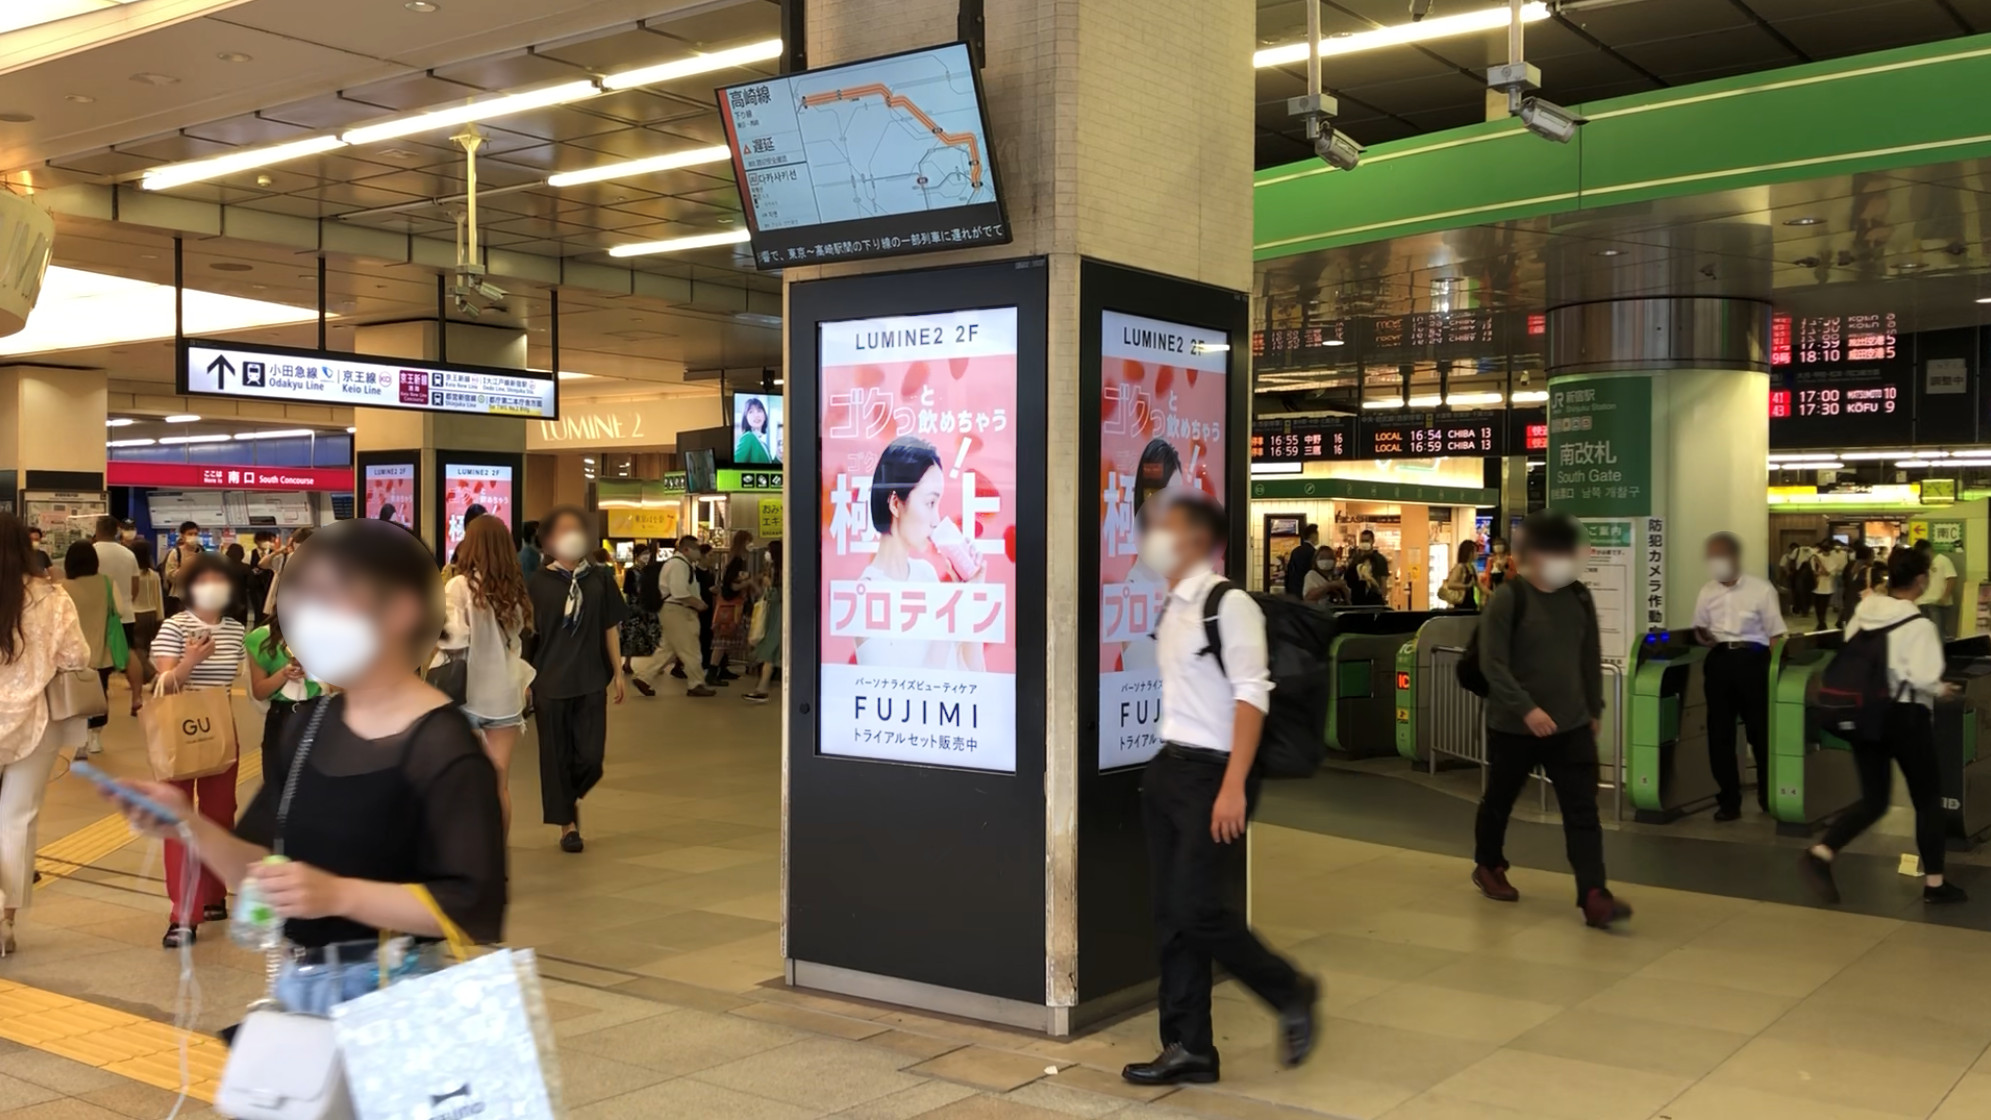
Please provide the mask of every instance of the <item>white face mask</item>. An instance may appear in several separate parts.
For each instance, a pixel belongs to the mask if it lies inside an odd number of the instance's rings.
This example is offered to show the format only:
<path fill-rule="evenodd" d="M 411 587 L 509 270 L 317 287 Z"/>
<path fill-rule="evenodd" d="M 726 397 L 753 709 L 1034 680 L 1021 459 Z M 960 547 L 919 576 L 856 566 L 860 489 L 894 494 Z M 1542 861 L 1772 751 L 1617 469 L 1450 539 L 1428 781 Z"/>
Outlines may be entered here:
<path fill-rule="evenodd" d="M 1735 577 L 1735 564 L 1733 560 L 1727 557 L 1710 557 L 1707 561 L 1707 571 L 1711 579 L 1723 583 L 1731 582 Z"/>
<path fill-rule="evenodd" d="M 589 538 L 583 533 L 577 530 L 563 534 L 553 542 L 554 555 L 562 562 L 570 564 L 576 563 L 586 555 Z"/>
<path fill-rule="evenodd" d="M 313 678 L 340 687 L 350 687 L 359 682 L 372 667 L 380 648 L 380 638 L 372 622 L 362 614 L 306 601 L 284 604 L 283 636 L 300 666 Z"/>
<path fill-rule="evenodd" d="M 229 584 L 210 580 L 195 585 L 191 590 L 191 601 L 198 610 L 217 612 L 225 609 L 230 601 L 233 589 Z"/>
<path fill-rule="evenodd" d="M 1567 586 L 1575 581 L 1577 569 L 1575 558 L 1566 556 L 1545 556 L 1534 561 L 1534 572 L 1540 583 L 1552 590 Z"/>
<path fill-rule="evenodd" d="M 1150 530 L 1142 537 L 1138 547 L 1138 560 L 1152 571 L 1165 577 L 1173 575 L 1179 562 L 1179 549 L 1173 530 L 1158 527 Z"/>

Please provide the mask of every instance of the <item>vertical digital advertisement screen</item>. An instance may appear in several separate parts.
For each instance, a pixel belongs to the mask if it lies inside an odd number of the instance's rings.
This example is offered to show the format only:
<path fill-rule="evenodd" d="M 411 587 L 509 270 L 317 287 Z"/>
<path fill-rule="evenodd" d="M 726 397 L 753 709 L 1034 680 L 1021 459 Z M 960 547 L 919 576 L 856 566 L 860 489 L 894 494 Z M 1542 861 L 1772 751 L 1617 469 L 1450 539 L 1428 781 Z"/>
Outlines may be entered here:
<path fill-rule="evenodd" d="M 513 506 L 514 469 L 507 465 L 446 463 L 442 466 L 444 527 L 443 562 L 447 564 L 464 537 L 464 518 L 471 506 L 482 506 L 485 512 L 499 517 L 508 530 L 515 525 Z"/>
<path fill-rule="evenodd" d="M 376 463 L 364 465 L 362 482 L 364 494 L 360 516 L 371 519 L 390 520 L 412 531 L 416 530 L 415 463 Z"/>
<path fill-rule="evenodd" d="M 820 752 L 829 755 L 1000 772 L 1016 770 L 1016 654 L 1017 308 L 1001 308 L 822 323 L 819 338 L 821 421 L 819 508 L 821 521 Z"/>
<path fill-rule="evenodd" d="M 1228 334 L 1106 310 L 1101 323 L 1101 422 L 1099 474 L 1100 590 L 1099 767 L 1101 771 L 1145 763 L 1159 750 L 1160 678 L 1152 629 L 1168 594 L 1165 579 L 1138 560 L 1140 540 L 1171 493 L 1196 493 L 1222 502 L 1226 494 L 1224 429 L 1227 412 Z"/>
<path fill-rule="evenodd" d="M 777 395 L 736 393 L 733 398 L 733 430 L 734 436 L 733 465 L 737 467 L 780 465 L 784 459 L 784 444 L 783 399 Z"/>

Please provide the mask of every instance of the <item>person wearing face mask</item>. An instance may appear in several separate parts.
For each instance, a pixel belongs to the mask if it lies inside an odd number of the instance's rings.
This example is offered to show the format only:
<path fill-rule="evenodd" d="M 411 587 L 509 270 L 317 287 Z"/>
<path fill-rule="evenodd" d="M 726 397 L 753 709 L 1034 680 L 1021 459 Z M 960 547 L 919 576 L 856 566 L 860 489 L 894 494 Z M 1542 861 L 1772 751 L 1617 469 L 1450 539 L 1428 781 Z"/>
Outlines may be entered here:
<path fill-rule="evenodd" d="M 1307 524 L 1302 530 L 1300 543 L 1287 555 L 1283 581 L 1284 591 L 1288 596 L 1305 598 L 1305 587 L 1309 576 L 1315 572 L 1318 549 L 1319 526 L 1314 524 Z"/>
<path fill-rule="evenodd" d="M 1818 630 L 1827 629 L 1828 608 L 1839 601 L 1839 582 L 1847 564 L 1847 555 L 1835 538 L 1827 537 L 1820 544 L 1811 561 L 1815 575 L 1812 603 Z M 1846 618 L 1842 603 L 1839 623 L 1843 628 Z"/>
<path fill-rule="evenodd" d="M 1332 602 L 1346 602 L 1348 595 L 1348 588 L 1342 577 L 1341 565 L 1331 549 L 1318 549 L 1315 554 L 1313 569 L 1305 573 L 1302 589 L 1302 598 L 1311 603 L 1324 604 Z"/>
<path fill-rule="evenodd" d="M 188 521 L 179 526 L 177 543 L 165 559 L 162 575 L 164 580 L 169 616 L 178 614 L 184 607 L 187 594 L 186 578 L 183 569 L 187 563 L 204 552 L 197 523 Z"/>
<path fill-rule="evenodd" d="M 651 677 L 671 668 L 671 675 L 687 680 L 687 695 L 698 699 L 716 695 L 704 678 L 703 655 L 699 646 L 699 616 L 709 608 L 696 577 L 694 557 L 698 554 L 698 540 L 689 534 L 678 539 L 671 557 L 645 571 L 643 585 L 644 603 L 655 605 L 659 619 L 661 642 L 650 667 L 638 667 L 638 674 Z"/>
<path fill-rule="evenodd" d="M 301 702 L 285 725 L 276 764 L 238 824 L 192 813 L 182 790 L 159 782 L 130 784 L 191 824 L 199 857 L 210 873 L 232 888 L 249 878 L 285 923 L 275 996 L 290 1011 L 320 1015 L 393 979 L 431 970 L 442 925 L 410 887 L 424 887 L 442 913 L 476 942 L 499 939 L 506 902 L 505 851 L 494 768 L 462 713 L 417 672 L 445 621 L 434 558 L 416 537 L 396 525 L 352 518 L 326 527 L 290 558 L 275 639 L 338 693 Z M 167 830 L 143 811 L 125 810 L 132 823 L 158 836 Z M 280 841 L 285 860 L 267 861 Z M 388 931 L 415 940 L 386 943 Z M 398 951 L 381 960 L 383 943 Z"/>
<path fill-rule="evenodd" d="M 1375 536 L 1372 530 L 1365 529 L 1360 532 L 1357 546 L 1351 553 L 1342 577 L 1349 590 L 1349 602 L 1355 606 L 1386 606 L 1389 586 L 1389 564 L 1387 558 L 1375 547 Z"/>
<path fill-rule="evenodd" d="M 1707 538 L 1705 552 L 1708 581 L 1699 592 L 1693 617 L 1697 638 L 1709 648 L 1703 672 L 1710 766 L 1718 787 L 1715 821 L 1730 822 L 1740 817 L 1741 784 L 1734 738 L 1734 728 L 1740 720 L 1757 769 L 1757 804 L 1767 812 L 1769 787 L 1768 732 L 1768 682 L 1771 642 L 1786 633 L 1778 590 L 1769 581 L 1743 571 L 1741 541 L 1733 534 L 1721 531 Z"/>
<path fill-rule="evenodd" d="M 625 699 L 619 628 L 629 613 L 610 568 L 587 561 L 593 546 L 587 516 L 581 509 L 563 505 L 540 520 L 542 543 L 555 562 L 534 573 L 526 583 L 538 640 L 532 661 L 536 674 L 532 687 L 538 736 L 543 821 L 561 829 L 560 847 L 568 853 L 579 853 L 585 848 L 578 824 L 578 804 L 602 777 L 605 756 L 607 703 L 611 691 L 617 705 Z"/>
<path fill-rule="evenodd" d="M 1303 1062 L 1313 1047 L 1318 985 L 1256 937 L 1229 889 L 1234 857 L 1229 846 L 1242 840 L 1259 791 L 1255 764 L 1272 692 L 1263 612 L 1247 593 L 1233 584 L 1215 600 L 1216 626 L 1222 649 L 1212 652 L 1205 618 L 1212 596 L 1225 583 L 1212 564 L 1228 537 L 1228 516 L 1218 503 L 1191 491 L 1175 498 L 1139 544 L 1141 559 L 1168 584 L 1167 601 L 1154 630 L 1161 681 L 1160 750 L 1147 765 L 1140 784 L 1159 952 L 1159 1056 L 1124 1067 L 1123 1080 L 1143 1086 L 1217 1082 L 1221 1069 L 1212 1026 L 1212 964 L 1220 964 L 1276 1013 L 1278 1058 L 1287 1068 Z"/>
<path fill-rule="evenodd" d="M 216 553 L 197 553 L 178 569 L 188 607 L 163 623 L 151 646 L 151 656 L 169 691 L 188 689 L 229 689 L 236 679 L 245 656 L 245 627 L 227 614 L 235 595 L 234 575 L 228 562 Z M 200 923 L 227 919 L 226 886 L 213 872 L 201 872 L 194 881 L 187 881 L 185 852 L 177 836 L 167 840 L 164 861 L 172 913 L 162 945 L 170 950 L 195 941 Z M 202 778 L 168 783 L 182 804 L 192 804 L 201 816 L 226 828 L 235 820 L 239 759 L 222 772 Z"/>
<path fill-rule="evenodd" d="M 1509 578 L 1515 574 L 1514 563 L 1509 546 L 1505 539 L 1494 536 L 1489 542 L 1489 553 L 1485 571 L 1482 581 L 1482 586 L 1489 594 L 1497 589 Z"/>
<path fill-rule="evenodd" d="M 1480 663 L 1489 686 L 1486 703 L 1488 769 L 1477 815 L 1473 882 L 1488 899 L 1513 903 L 1520 895 L 1507 878 L 1504 839 L 1513 806 L 1537 766 L 1553 783 L 1563 820 L 1567 854 L 1576 878 L 1576 903 L 1590 927 L 1603 928 L 1631 916 L 1631 908 L 1615 897 L 1607 886 L 1597 799 L 1599 768 L 1596 740 L 1603 708 L 1601 641 L 1596 611 L 1588 590 L 1576 579 L 1585 542 L 1583 526 L 1567 515 L 1545 509 L 1527 517 L 1521 535 L 1521 578 L 1506 582 L 1487 604 L 1477 630 Z"/>
<path fill-rule="evenodd" d="M 653 565 L 653 549 L 649 543 L 639 543 L 632 549 L 632 563 L 623 573 L 622 590 L 629 617 L 621 625 L 620 641 L 623 673 L 643 696 L 654 696 L 654 688 L 632 667 L 635 659 L 652 657 L 658 650 L 661 639 L 660 621 L 656 609 L 647 605 L 643 594 L 648 569 Z"/>

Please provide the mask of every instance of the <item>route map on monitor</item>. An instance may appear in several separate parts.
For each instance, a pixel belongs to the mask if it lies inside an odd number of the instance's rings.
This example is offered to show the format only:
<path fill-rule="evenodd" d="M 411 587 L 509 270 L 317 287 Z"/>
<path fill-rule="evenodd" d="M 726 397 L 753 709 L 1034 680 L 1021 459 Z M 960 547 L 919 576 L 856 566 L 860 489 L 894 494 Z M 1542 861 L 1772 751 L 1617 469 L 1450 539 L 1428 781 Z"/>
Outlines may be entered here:
<path fill-rule="evenodd" d="M 965 44 L 956 43 L 841 66 L 736 85 L 716 91 L 741 197 L 745 204 L 756 265 L 763 269 L 1009 242 L 1013 238 L 1001 202 L 979 78 Z"/>

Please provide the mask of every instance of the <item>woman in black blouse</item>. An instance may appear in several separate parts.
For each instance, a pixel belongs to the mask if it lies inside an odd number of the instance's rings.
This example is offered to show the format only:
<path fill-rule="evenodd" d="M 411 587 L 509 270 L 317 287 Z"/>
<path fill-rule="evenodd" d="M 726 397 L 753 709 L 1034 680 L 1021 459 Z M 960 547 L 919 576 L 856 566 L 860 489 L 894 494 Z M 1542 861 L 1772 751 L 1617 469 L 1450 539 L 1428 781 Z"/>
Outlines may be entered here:
<path fill-rule="evenodd" d="M 175 788 L 155 781 L 131 784 L 190 823 L 202 861 L 233 889 L 247 877 L 285 920 L 284 939 L 298 951 L 287 954 L 278 994 L 295 1010 L 318 1012 L 377 987 L 376 954 L 381 929 L 433 940 L 446 932 L 409 885 L 424 886 L 445 914 L 475 942 L 498 940 L 506 902 L 504 841 L 494 768 L 462 714 L 415 671 L 444 623 L 435 561 L 416 537 L 385 522 L 349 519 L 319 531 L 285 567 L 283 613 L 275 635 L 311 677 L 339 687 L 340 694 L 298 704 L 285 729 L 278 765 L 233 831 L 191 812 Z M 420 968 L 421 954 L 389 962 L 393 976 Z M 158 835 L 170 831 L 150 817 L 133 811 L 133 822 Z M 283 791 L 300 765 L 286 812 Z M 285 861 L 265 862 L 277 851 Z"/>

